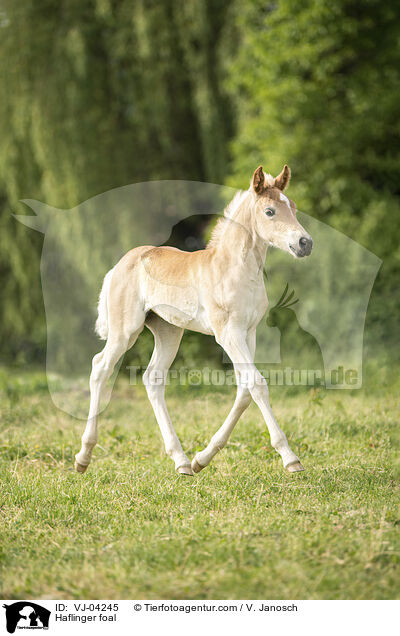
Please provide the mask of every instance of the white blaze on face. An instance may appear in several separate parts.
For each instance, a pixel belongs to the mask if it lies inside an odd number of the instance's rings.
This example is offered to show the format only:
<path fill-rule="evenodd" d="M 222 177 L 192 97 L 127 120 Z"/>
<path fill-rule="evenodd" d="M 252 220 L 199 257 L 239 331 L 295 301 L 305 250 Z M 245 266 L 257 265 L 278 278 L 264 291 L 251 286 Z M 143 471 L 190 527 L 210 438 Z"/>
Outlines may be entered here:
<path fill-rule="evenodd" d="M 290 203 L 288 198 L 282 193 L 280 193 L 280 197 L 281 201 L 285 202 L 289 209 L 291 209 Z"/>

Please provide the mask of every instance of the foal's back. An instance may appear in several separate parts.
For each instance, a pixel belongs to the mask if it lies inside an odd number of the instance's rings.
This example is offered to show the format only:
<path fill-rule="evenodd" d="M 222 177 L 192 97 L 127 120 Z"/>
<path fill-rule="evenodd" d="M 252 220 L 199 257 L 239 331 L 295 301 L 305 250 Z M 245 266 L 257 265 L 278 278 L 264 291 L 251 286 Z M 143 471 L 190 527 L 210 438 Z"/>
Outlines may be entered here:
<path fill-rule="evenodd" d="M 210 291 L 212 287 L 212 273 L 214 268 L 210 267 L 213 250 L 200 250 L 193 252 L 186 252 L 173 247 L 140 246 L 128 252 L 117 264 L 110 284 L 108 308 L 111 326 L 116 330 L 125 332 L 136 331 L 144 322 L 146 313 L 153 310 L 170 323 L 186 329 L 198 315 L 206 287 Z"/>

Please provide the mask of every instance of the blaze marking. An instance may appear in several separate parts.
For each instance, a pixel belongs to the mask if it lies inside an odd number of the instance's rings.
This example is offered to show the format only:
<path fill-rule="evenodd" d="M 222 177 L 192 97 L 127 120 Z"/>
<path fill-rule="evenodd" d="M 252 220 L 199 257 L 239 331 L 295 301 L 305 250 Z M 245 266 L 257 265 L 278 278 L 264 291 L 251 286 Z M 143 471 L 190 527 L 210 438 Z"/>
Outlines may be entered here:
<path fill-rule="evenodd" d="M 289 199 L 282 193 L 280 193 L 280 199 L 285 202 L 289 209 L 291 209 Z"/>

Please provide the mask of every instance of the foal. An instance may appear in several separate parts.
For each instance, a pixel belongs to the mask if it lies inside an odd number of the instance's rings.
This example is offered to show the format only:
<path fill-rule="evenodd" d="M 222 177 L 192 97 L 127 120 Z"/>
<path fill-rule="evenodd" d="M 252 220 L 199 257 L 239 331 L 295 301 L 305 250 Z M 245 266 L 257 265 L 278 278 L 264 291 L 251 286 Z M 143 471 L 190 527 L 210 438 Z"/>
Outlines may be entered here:
<path fill-rule="evenodd" d="M 280 175 L 274 178 L 258 166 L 253 175 L 249 190 L 238 193 L 224 211 L 224 217 L 218 223 L 206 249 L 189 253 L 170 247 L 142 246 L 129 251 L 105 277 L 100 296 L 96 331 L 106 342 L 104 349 L 93 358 L 90 380 L 90 409 L 80 451 L 76 456 L 75 469 L 83 473 L 90 462 L 93 449 L 98 440 L 97 421 L 101 393 L 118 360 L 133 345 L 146 324 L 154 336 L 155 346 L 149 366 L 142 377 L 164 440 L 166 452 L 173 460 L 178 474 L 190 475 L 203 469 L 226 444 L 238 420 L 253 399 L 260 409 L 269 430 L 272 445 L 282 458 L 284 467 L 290 472 L 304 470 L 299 459 L 290 448 L 286 436 L 278 425 L 270 407 L 267 383 L 255 366 L 256 328 L 265 313 L 268 304 L 263 277 L 263 268 L 268 246 L 274 246 L 290 253 L 295 257 L 309 256 L 312 249 L 312 239 L 296 219 L 296 205 L 283 194 L 290 178 L 290 169 L 285 165 Z M 237 383 L 237 395 L 233 406 L 225 421 L 205 449 L 196 455 L 191 463 L 184 452 L 170 419 L 165 402 L 165 377 L 177 353 L 185 329 L 213 335 L 233 362 Z"/>

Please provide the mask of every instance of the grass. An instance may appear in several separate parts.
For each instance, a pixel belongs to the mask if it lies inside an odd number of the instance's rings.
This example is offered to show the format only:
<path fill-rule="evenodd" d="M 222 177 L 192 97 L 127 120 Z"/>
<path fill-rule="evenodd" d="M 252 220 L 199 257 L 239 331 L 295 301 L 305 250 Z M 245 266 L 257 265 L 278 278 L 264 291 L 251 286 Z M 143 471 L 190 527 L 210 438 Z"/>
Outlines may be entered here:
<path fill-rule="evenodd" d="M 400 588 L 398 423 L 395 392 L 374 393 L 329 391 L 320 393 L 303 389 L 295 395 L 276 389 L 271 391 L 273 409 L 307 471 L 292 476 L 283 470 L 278 455 L 272 450 L 258 409 L 253 404 L 237 426 L 230 443 L 207 469 L 192 479 L 175 476 L 172 462 L 164 454 L 161 439 L 143 387 L 129 387 L 125 381 L 119 381 L 109 408 L 102 416 L 100 442 L 89 470 L 83 476 L 72 472 L 73 454 L 78 450 L 83 424 L 54 408 L 41 375 L 3 376 L 0 445 L 1 494 L 0 591 L 1 598 L 145 598 L 386 599 L 399 597 Z M 188 456 L 203 448 L 232 405 L 234 388 L 224 391 L 172 389 L 167 403 Z"/>

